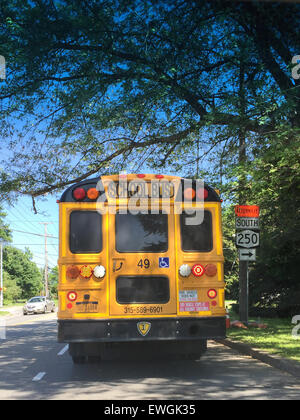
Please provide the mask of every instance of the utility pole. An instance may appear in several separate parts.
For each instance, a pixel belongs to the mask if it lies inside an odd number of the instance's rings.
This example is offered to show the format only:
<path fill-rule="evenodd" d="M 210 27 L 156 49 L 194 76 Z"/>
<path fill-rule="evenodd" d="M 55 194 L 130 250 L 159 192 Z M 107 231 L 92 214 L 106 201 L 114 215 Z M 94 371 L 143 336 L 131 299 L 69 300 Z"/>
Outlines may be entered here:
<path fill-rule="evenodd" d="M 45 263 L 44 276 L 45 292 L 45 296 L 47 297 L 49 296 L 48 277 L 48 255 L 47 242 L 48 234 L 47 229 L 47 225 L 51 222 L 41 222 L 39 223 L 44 225 L 44 229 L 45 247 Z"/>

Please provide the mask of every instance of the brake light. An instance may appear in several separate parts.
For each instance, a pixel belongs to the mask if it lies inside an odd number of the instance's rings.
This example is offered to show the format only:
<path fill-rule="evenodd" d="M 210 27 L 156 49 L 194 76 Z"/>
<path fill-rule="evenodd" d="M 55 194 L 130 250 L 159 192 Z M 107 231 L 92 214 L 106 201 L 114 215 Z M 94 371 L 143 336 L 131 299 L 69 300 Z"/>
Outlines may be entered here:
<path fill-rule="evenodd" d="M 207 189 L 205 188 L 199 188 L 197 191 L 197 198 L 201 200 L 204 200 L 208 198 L 209 193 Z"/>
<path fill-rule="evenodd" d="M 73 192 L 73 196 L 75 200 L 80 201 L 84 199 L 85 199 L 86 195 L 86 191 L 82 188 L 76 188 Z"/>
<path fill-rule="evenodd" d="M 193 200 L 195 198 L 196 194 L 195 190 L 192 188 L 186 188 L 184 191 L 184 198 L 186 198 L 188 200 Z"/>
<path fill-rule="evenodd" d="M 207 294 L 210 299 L 215 299 L 217 296 L 217 291 L 215 289 L 212 289 L 208 290 Z"/>
<path fill-rule="evenodd" d="M 77 301 L 76 300 L 78 296 L 76 292 L 74 291 L 72 291 L 67 294 L 67 299 L 71 302 Z"/>
<path fill-rule="evenodd" d="M 80 275 L 84 278 L 88 279 L 92 276 L 93 272 L 92 268 L 89 266 L 85 265 L 80 268 Z"/>
<path fill-rule="evenodd" d="M 79 276 L 80 272 L 79 268 L 75 266 L 71 266 L 67 268 L 66 274 L 68 278 L 75 279 Z"/>
<path fill-rule="evenodd" d="M 90 188 L 87 193 L 87 197 L 91 200 L 96 200 L 99 196 L 99 191 L 95 188 Z"/>
<path fill-rule="evenodd" d="M 212 277 L 216 275 L 217 273 L 217 267 L 213 264 L 207 264 L 205 268 L 205 274 L 210 277 Z"/>
<path fill-rule="evenodd" d="M 194 276 L 199 277 L 201 277 L 204 273 L 204 267 L 200 264 L 195 264 L 192 268 L 192 272 Z"/>

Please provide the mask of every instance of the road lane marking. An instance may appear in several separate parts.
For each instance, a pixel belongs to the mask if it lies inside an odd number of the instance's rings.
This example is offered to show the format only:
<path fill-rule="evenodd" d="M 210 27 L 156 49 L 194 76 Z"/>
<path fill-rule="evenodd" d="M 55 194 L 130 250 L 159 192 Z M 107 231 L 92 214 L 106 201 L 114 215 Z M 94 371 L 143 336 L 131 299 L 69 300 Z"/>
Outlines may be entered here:
<path fill-rule="evenodd" d="M 56 355 L 60 356 L 64 355 L 69 349 L 69 345 L 67 345 Z"/>
<path fill-rule="evenodd" d="M 41 380 L 46 374 L 46 372 L 41 372 L 37 374 L 32 380 L 33 382 L 37 382 Z"/>

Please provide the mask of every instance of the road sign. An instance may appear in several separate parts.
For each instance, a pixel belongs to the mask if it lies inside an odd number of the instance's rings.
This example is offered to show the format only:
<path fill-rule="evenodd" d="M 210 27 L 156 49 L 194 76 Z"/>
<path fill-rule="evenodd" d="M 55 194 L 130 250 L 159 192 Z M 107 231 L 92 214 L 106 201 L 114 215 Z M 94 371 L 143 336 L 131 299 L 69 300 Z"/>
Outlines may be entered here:
<path fill-rule="evenodd" d="M 235 208 L 235 213 L 237 217 L 244 217 L 255 218 L 259 217 L 259 206 L 253 205 L 236 205 Z"/>
<path fill-rule="evenodd" d="M 241 230 L 243 231 L 238 231 L 236 234 L 236 246 L 239 248 L 255 248 L 259 246 L 259 233 L 252 230 Z"/>
<path fill-rule="evenodd" d="M 240 248 L 239 251 L 239 257 L 240 261 L 256 261 L 256 249 L 244 249 Z"/>
<path fill-rule="evenodd" d="M 236 229 L 260 229 L 260 225 L 259 220 L 261 219 L 257 218 L 240 217 L 236 217 Z"/>

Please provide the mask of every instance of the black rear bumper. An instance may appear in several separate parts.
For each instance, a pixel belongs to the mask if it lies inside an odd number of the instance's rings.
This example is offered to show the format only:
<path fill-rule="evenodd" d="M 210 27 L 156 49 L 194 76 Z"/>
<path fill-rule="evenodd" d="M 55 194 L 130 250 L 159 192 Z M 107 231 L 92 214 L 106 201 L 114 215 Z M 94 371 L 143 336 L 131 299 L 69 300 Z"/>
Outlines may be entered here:
<path fill-rule="evenodd" d="M 58 320 L 58 341 L 64 343 L 74 343 L 97 342 L 101 343 L 118 342 L 143 341 L 174 340 L 196 340 L 219 339 L 225 338 L 226 334 L 226 317 L 210 317 L 205 318 L 162 318 L 134 319 L 92 320 Z M 146 335 L 142 335 L 138 328 L 140 322 L 150 323 L 151 325 Z"/>

